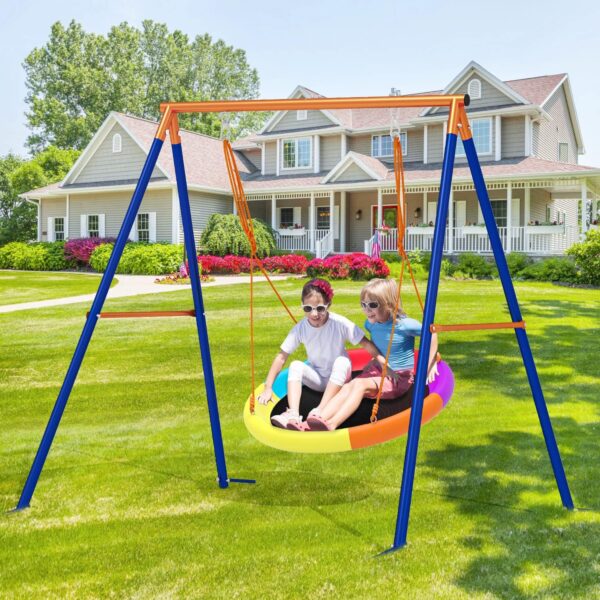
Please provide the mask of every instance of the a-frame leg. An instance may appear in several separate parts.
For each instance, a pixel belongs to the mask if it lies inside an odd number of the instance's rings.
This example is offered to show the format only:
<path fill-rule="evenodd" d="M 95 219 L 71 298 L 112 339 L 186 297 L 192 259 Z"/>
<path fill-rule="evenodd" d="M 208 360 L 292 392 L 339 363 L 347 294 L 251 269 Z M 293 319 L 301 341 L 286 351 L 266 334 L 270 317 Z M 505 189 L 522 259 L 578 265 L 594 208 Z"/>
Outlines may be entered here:
<path fill-rule="evenodd" d="M 563 506 L 568 509 L 574 509 L 573 502 L 558 448 L 527 335 L 526 330 L 521 328 L 516 328 L 515 332 L 539 419 Z M 463 141 L 466 154 L 495 259 L 505 296 L 513 323 L 522 321 L 522 316 L 492 211 L 491 205 L 473 140 L 470 138 Z"/>
<path fill-rule="evenodd" d="M 103 275 L 95 297 L 55 404 L 19 500 L 16 510 L 21 510 L 28 507 L 51 446 L 94 330 L 126 243 L 163 144 L 161 139 L 155 137 L 116 241 L 106 269 Z"/>
<path fill-rule="evenodd" d="M 438 202 L 430 266 L 419 349 L 419 357 L 415 378 L 413 400 L 409 425 L 396 527 L 393 546 L 385 552 L 394 551 L 406 545 L 407 533 L 420 432 L 429 356 L 431 344 L 431 335 L 430 327 L 434 321 L 446 224 L 457 138 L 456 134 L 448 133 L 441 176 L 440 192 Z"/>

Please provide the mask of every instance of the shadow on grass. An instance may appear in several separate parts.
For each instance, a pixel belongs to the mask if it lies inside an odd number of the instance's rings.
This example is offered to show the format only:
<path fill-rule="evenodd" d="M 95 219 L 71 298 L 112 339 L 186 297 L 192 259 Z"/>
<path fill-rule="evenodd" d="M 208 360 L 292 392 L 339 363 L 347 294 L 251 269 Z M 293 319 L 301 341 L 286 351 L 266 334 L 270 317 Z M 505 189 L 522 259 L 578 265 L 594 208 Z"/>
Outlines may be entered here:
<path fill-rule="evenodd" d="M 478 555 L 455 582 L 470 595 L 494 593 L 503 598 L 555 597 L 559 598 L 596 597 L 600 590 L 597 559 L 600 554 L 600 519 L 595 518 L 600 510 L 597 460 L 591 461 L 589 457 L 598 455 L 597 436 L 592 427 L 580 426 L 568 419 L 557 419 L 555 424 L 566 430 L 580 432 L 560 444 L 568 480 L 577 506 L 592 510 L 587 513 L 568 512 L 562 508 L 542 436 L 513 431 L 499 432 L 489 436 L 489 443 L 474 446 L 451 444 L 441 450 L 429 451 L 424 457 L 424 466 L 432 472 L 441 484 L 449 502 L 454 502 L 459 512 L 469 517 L 477 526 L 477 533 L 464 536 L 456 540 L 467 550 L 479 550 Z"/>

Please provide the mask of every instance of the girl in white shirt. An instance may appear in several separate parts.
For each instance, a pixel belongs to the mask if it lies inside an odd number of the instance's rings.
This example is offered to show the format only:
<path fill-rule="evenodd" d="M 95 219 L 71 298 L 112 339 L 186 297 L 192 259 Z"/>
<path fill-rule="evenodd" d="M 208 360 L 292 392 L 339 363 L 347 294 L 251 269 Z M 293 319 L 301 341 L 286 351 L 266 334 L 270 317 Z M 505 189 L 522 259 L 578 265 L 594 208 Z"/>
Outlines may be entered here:
<path fill-rule="evenodd" d="M 314 390 L 324 392 L 321 402 L 310 414 L 319 414 L 329 401 L 351 377 L 351 363 L 345 348 L 346 342 L 366 348 L 374 357 L 380 354 L 373 343 L 369 341 L 361 329 L 345 317 L 328 312 L 334 294 L 331 286 L 326 280 L 314 279 L 304 285 L 301 297 L 305 318 L 294 326 L 280 347 L 280 351 L 275 358 L 267 376 L 264 389 L 258 398 L 259 403 L 266 404 L 271 400 L 273 383 L 285 364 L 289 355 L 294 352 L 301 343 L 306 347 L 308 363 L 297 360 L 293 361 L 289 368 L 287 389 L 288 407 L 284 413 L 271 417 L 271 423 L 277 427 L 298 430 L 307 429 L 299 412 L 302 384 Z"/>

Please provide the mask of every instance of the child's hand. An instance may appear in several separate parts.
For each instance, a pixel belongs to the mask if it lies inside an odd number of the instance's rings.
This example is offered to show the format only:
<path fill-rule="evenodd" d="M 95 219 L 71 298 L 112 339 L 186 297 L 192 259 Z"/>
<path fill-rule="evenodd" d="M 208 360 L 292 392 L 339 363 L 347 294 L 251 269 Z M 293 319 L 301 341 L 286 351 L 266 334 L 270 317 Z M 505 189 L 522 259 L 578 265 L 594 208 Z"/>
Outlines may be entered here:
<path fill-rule="evenodd" d="M 426 383 L 428 384 L 432 383 L 439 374 L 438 369 L 437 362 L 434 362 L 433 366 L 431 368 L 428 373 Z"/>
<path fill-rule="evenodd" d="M 257 399 L 260 404 L 266 405 L 272 398 L 272 390 L 269 388 L 265 388 L 258 397 Z"/>

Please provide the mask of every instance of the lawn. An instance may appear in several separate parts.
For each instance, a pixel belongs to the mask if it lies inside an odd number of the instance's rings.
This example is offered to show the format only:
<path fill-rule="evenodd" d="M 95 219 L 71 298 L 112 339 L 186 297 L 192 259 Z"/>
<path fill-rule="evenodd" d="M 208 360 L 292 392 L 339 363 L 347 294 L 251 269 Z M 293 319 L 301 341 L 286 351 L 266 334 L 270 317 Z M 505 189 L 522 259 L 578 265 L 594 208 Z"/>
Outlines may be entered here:
<path fill-rule="evenodd" d="M 0 271 L 0 306 L 65 297 L 96 293 L 100 282 L 100 276 L 93 274 L 54 272 L 8 271 Z M 117 282 L 113 279 L 112 286 Z"/>
<path fill-rule="evenodd" d="M 5 597 L 41 597 L 372 598 L 600 598 L 600 431 L 598 351 L 598 291 L 525 283 L 516 286 L 572 493 L 579 512 L 563 510 L 512 331 L 459 332 L 441 336 L 441 351 L 456 373 L 457 385 L 449 407 L 422 430 L 407 548 L 384 557 L 372 558 L 392 543 L 406 438 L 361 451 L 332 455 L 290 455 L 259 445 L 243 427 L 242 408 L 250 388 L 247 286 L 212 287 L 204 293 L 229 476 L 257 479 L 257 484 L 218 489 L 195 329 L 193 319 L 106 320 L 99 323 L 29 510 L 0 517 L 0 589 Z M 0 509 L 14 508 L 82 327 L 87 304 L 4 315 L 0 321 Z M 443 282 L 441 286 L 436 322 L 508 321 L 499 282 Z M 257 284 L 257 377 L 264 376 L 290 322 L 267 285 Z M 192 305 L 187 291 L 109 301 L 107 310 L 170 310 Z M 358 303 L 359 283 L 336 283 L 335 310 L 363 324 Z M 289 305 L 298 307 L 301 281 L 277 283 Z M 419 316 L 415 296 L 407 285 L 404 305 L 410 315 Z"/>

